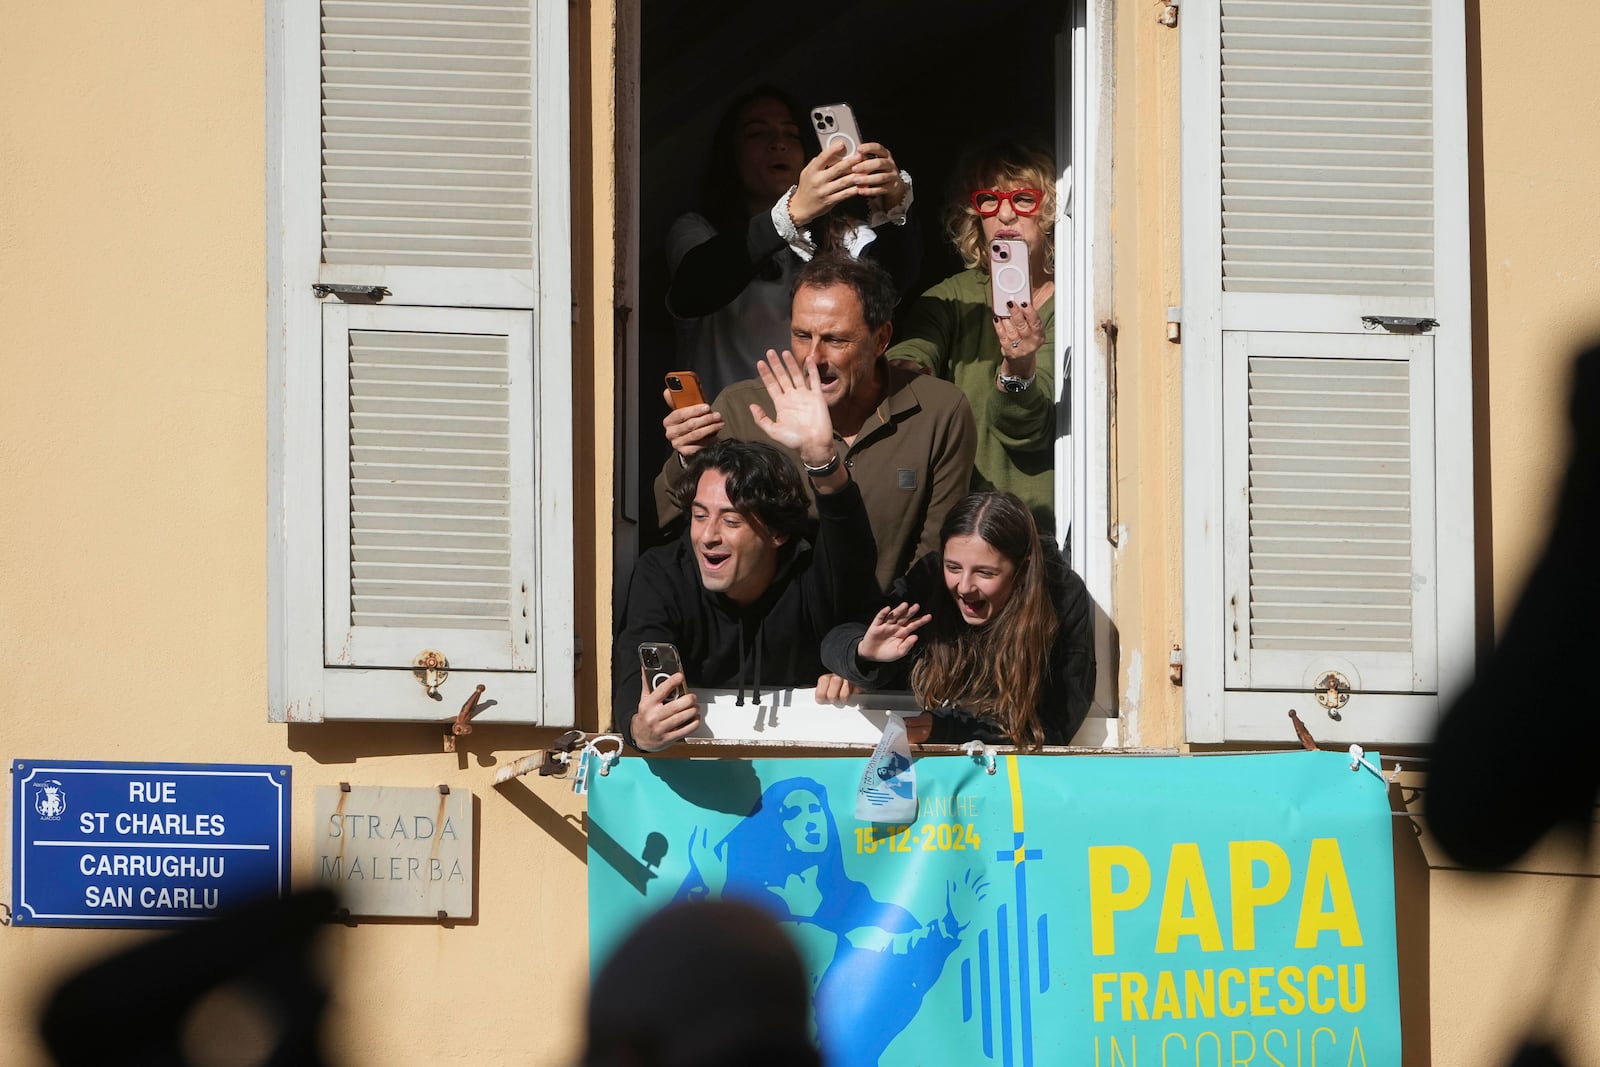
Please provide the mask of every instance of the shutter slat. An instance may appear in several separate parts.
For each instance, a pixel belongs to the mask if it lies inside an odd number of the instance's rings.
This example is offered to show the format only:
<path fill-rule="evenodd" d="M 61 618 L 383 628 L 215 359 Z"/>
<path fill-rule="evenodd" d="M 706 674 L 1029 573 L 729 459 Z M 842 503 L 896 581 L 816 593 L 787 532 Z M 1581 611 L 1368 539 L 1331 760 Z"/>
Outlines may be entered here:
<path fill-rule="evenodd" d="M 531 269 L 533 254 L 533 56 L 528 4 L 361 3 L 357 0 L 324 0 L 322 7 L 322 245 L 325 264 Z"/>
<path fill-rule="evenodd" d="M 488 335 L 352 330 L 349 336 L 350 482 L 350 601 L 354 626 L 458 626 L 471 629 L 509 627 L 510 530 L 510 372 L 506 338 Z"/>
<path fill-rule="evenodd" d="M 1410 569 L 1413 534 L 1409 480 L 1410 426 L 1409 367 L 1402 361 L 1275 356 L 1248 358 L 1247 391 L 1249 641 L 1251 649 L 1408 650 L 1411 637 Z M 1350 449 L 1352 442 L 1364 442 L 1365 456 L 1329 455 L 1322 446 Z M 1286 455 L 1282 443 L 1300 442 Z"/>
<path fill-rule="evenodd" d="M 1222 286 L 1225 292 L 1412 296 L 1432 290 L 1434 265 L 1433 202 L 1431 8 L 1427 5 L 1299 5 L 1228 0 L 1221 6 Z"/>

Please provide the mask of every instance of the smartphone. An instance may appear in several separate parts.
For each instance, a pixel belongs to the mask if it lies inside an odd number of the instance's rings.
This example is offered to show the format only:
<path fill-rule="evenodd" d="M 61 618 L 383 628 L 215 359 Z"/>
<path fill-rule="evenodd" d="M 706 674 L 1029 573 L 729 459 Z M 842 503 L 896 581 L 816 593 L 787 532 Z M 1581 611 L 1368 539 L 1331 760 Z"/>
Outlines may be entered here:
<path fill-rule="evenodd" d="M 844 141 L 846 157 L 855 154 L 863 141 L 851 106 L 847 103 L 840 103 L 816 107 L 811 110 L 811 120 L 821 149 L 824 153 L 837 141 Z"/>
<path fill-rule="evenodd" d="M 651 690 L 660 686 L 667 678 L 682 671 L 679 653 L 674 644 L 661 642 L 644 642 L 639 645 L 639 657 Z M 687 690 L 684 685 L 679 685 L 671 695 L 674 699 L 686 695 Z"/>
<path fill-rule="evenodd" d="M 1023 241 L 1014 239 L 995 239 L 990 245 L 991 300 L 994 314 L 1003 318 L 1009 318 L 1012 312 L 1007 306 L 1008 301 L 1017 305 L 1032 302 L 1027 246 Z"/>
<path fill-rule="evenodd" d="M 670 395 L 671 404 L 674 410 L 694 405 L 707 403 L 697 374 L 691 370 L 677 370 L 668 372 L 665 376 L 665 383 Z"/>

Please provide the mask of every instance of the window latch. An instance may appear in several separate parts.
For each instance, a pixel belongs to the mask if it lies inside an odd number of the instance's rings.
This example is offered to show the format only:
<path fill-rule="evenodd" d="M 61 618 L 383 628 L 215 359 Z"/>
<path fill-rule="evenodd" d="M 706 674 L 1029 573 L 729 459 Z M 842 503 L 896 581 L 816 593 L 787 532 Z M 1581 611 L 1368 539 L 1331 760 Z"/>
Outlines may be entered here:
<path fill-rule="evenodd" d="M 1440 326 L 1439 320 L 1430 317 L 1408 316 L 1368 315 L 1360 317 L 1367 330 L 1373 330 L 1380 327 L 1391 332 L 1408 333 L 1421 333 Z"/>
<path fill-rule="evenodd" d="M 312 290 L 320 298 L 335 296 L 348 300 L 367 301 L 377 302 L 392 293 L 387 287 L 378 285 L 345 284 L 335 283 L 313 283 Z"/>

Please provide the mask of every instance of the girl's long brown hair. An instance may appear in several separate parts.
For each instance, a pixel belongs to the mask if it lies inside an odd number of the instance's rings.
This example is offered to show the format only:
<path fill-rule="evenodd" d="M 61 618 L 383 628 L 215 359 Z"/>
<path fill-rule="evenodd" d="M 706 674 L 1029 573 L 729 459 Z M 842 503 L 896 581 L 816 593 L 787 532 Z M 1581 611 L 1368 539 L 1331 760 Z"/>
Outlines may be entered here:
<path fill-rule="evenodd" d="M 950 511 L 940 531 L 941 547 L 957 536 L 976 536 L 987 542 L 1016 566 L 1010 599 L 992 621 L 982 627 L 969 626 L 943 597 L 925 638 L 926 644 L 911 673 L 911 688 L 923 707 L 958 706 L 970 713 L 999 723 L 1019 747 L 1037 749 L 1045 740 L 1038 707 L 1059 622 L 1049 591 L 1045 565 L 1035 523 L 1029 509 L 1013 494 L 1001 492 L 971 493 Z"/>

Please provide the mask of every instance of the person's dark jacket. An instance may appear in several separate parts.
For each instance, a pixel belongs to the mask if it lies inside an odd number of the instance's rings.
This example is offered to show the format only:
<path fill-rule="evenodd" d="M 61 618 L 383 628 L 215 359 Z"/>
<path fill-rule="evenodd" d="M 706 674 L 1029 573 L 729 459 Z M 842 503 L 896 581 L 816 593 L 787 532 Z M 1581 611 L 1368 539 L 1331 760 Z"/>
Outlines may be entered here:
<path fill-rule="evenodd" d="M 858 486 L 852 481 L 837 493 L 815 494 L 819 531 L 814 545 L 796 541 L 780 548 L 778 571 L 763 597 L 743 608 L 721 593 L 708 592 L 703 586 L 689 534 L 645 553 L 636 564 L 625 598 L 620 631 L 613 648 L 613 704 L 616 729 L 632 744 L 631 721 L 638 708 L 642 685 L 638 646 L 643 641 L 669 642 L 677 647 L 690 688 L 751 688 L 759 698 L 760 687 L 813 686 L 822 672 L 820 649 L 822 638 L 839 622 L 861 616 L 879 597 L 875 576 L 876 549 Z"/>
<path fill-rule="evenodd" d="M 1060 621 L 1052 648 L 1038 708 L 1046 745 L 1068 745 L 1086 717 L 1093 695 L 1096 672 L 1092 601 L 1083 582 L 1049 542 L 1045 552 L 1046 571 L 1051 599 Z M 919 641 L 903 659 L 889 663 L 862 660 L 856 653 L 868 624 L 857 620 L 834 628 L 823 641 L 824 667 L 865 690 L 908 689 L 911 670 L 939 624 L 938 614 L 958 611 L 944 585 L 940 552 L 923 555 L 906 575 L 893 584 L 884 604 L 914 603 L 937 617 L 919 632 Z M 929 743 L 959 744 L 973 739 L 996 745 L 1015 743 L 998 723 L 956 708 L 935 708 Z"/>

